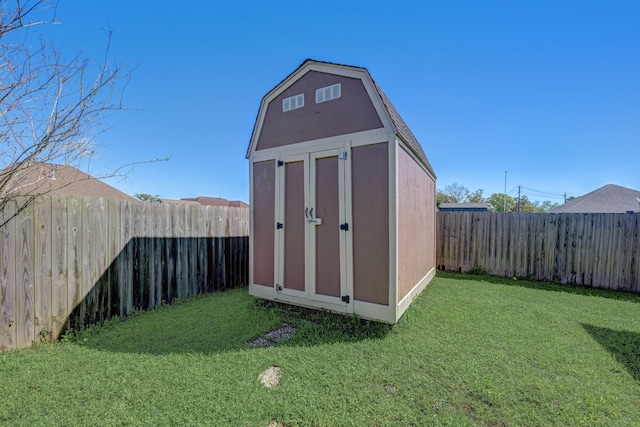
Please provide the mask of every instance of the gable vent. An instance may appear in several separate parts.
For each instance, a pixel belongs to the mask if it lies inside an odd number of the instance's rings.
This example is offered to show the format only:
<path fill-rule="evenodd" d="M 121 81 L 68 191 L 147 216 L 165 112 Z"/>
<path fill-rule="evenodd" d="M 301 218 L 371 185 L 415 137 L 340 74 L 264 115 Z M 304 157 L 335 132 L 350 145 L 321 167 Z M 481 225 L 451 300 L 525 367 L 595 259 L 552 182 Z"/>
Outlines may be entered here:
<path fill-rule="evenodd" d="M 285 112 L 296 109 L 304 107 L 304 94 L 300 94 L 294 96 L 283 99 L 283 112 Z"/>
<path fill-rule="evenodd" d="M 341 84 L 339 83 L 334 85 L 317 89 L 315 97 L 316 97 L 316 103 L 320 103 L 336 99 L 341 97 Z"/>

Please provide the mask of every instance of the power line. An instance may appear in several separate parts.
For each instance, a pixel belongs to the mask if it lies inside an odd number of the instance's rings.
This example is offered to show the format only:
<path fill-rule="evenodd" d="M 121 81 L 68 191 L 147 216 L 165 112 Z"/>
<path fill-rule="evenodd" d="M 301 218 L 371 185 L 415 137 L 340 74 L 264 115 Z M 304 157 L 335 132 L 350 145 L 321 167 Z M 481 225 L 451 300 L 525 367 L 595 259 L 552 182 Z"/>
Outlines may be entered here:
<path fill-rule="evenodd" d="M 520 186 L 517 186 L 515 187 L 508 192 L 506 193 L 509 195 L 513 195 L 511 194 L 517 192 L 517 191 L 519 187 Z"/>
<path fill-rule="evenodd" d="M 517 185 L 505 193 L 510 196 L 517 196 L 519 189 L 522 196 L 545 197 L 551 199 L 564 200 L 568 196 L 572 196 L 572 194 L 565 192 L 561 192 L 541 190 L 536 189 L 522 185 Z"/>
<path fill-rule="evenodd" d="M 522 188 L 532 194 L 543 197 L 544 196 L 553 196 L 561 198 L 567 197 L 565 196 L 569 195 L 573 195 L 566 192 L 558 192 L 541 190 L 530 188 L 531 187 L 522 186 Z"/>
<path fill-rule="evenodd" d="M 547 193 L 538 193 L 527 191 L 523 191 L 523 194 L 527 195 L 527 196 L 543 198 L 555 200 L 562 200 L 566 199 L 564 194 L 560 194 L 550 195 Z"/>

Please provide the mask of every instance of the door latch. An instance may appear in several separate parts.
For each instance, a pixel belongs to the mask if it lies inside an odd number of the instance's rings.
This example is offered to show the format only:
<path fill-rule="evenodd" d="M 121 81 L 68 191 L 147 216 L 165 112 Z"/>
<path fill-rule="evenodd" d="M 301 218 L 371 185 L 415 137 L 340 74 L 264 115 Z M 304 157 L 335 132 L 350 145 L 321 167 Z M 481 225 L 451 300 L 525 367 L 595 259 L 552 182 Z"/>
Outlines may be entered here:
<path fill-rule="evenodd" d="M 341 230 L 348 231 L 349 229 L 348 223 L 343 223 L 345 224 L 341 224 L 340 227 Z"/>
<path fill-rule="evenodd" d="M 277 222 L 276 227 L 277 229 L 281 229 L 283 228 L 283 224 L 279 222 Z"/>
<path fill-rule="evenodd" d="M 344 295 L 346 296 L 342 296 L 341 299 L 344 302 L 348 304 L 349 302 L 350 304 L 350 296 L 348 295 Z"/>

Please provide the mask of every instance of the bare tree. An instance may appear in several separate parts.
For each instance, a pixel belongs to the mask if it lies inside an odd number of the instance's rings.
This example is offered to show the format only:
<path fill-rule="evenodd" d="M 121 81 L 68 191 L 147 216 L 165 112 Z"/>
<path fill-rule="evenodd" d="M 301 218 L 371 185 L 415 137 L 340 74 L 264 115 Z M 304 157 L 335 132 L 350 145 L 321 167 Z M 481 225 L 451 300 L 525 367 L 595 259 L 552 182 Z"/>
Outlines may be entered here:
<path fill-rule="evenodd" d="M 444 188 L 444 192 L 448 197 L 450 202 L 457 203 L 462 203 L 467 201 L 470 194 L 470 190 L 466 187 L 456 182 L 455 183 L 448 185 Z"/>
<path fill-rule="evenodd" d="M 130 72 L 123 64 L 110 63 L 107 59 L 111 34 L 108 35 L 105 59 L 101 64 L 79 55 L 67 60 L 51 41 L 37 31 L 41 26 L 58 24 L 55 4 L 47 0 L 0 0 L 0 227 L 7 222 L 47 189 L 33 191 L 35 180 L 45 179 L 46 175 L 26 173 L 35 164 L 76 165 L 91 158 L 95 150 L 95 137 L 106 129 L 104 119 L 112 111 L 122 109 L 120 88 Z M 106 176 L 117 176 L 117 171 Z M 27 193 L 20 190 L 29 187 Z"/>

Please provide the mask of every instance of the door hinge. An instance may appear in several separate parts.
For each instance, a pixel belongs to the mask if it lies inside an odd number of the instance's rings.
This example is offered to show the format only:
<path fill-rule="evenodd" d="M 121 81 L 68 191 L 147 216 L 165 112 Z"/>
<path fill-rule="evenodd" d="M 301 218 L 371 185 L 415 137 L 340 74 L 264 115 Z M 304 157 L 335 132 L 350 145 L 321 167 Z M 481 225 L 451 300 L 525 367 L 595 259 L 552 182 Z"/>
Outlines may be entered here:
<path fill-rule="evenodd" d="M 348 223 L 344 223 L 340 225 L 340 229 L 346 231 L 350 230 L 349 229 L 349 227 Z"/>
<path fill-rule="evenodd" d="M 280 160 L 278 160 L 277 165 L 279 167 L 284 165 L 284 161 Z"/>
<path fill-rule="evenodd" d="M 350 296 L 348 295 L 344 295 L 346 296 L 342 296 L 341 299 L 344 302 L 348 304 L 349 302 L 350 304 Z"/>
<path fill-rule="evenodd" d="M 346 159 L 348 158 L 348 154 L 347 151 L 344 151 L 340 153 L 338 157 L 340 159 Z"/>
<path fill-rule="evenodd" d="M 281 229 L 283 228 L 283 224 L 279 222 L 277 222 L 276 227 L 277 229 Z"/>

